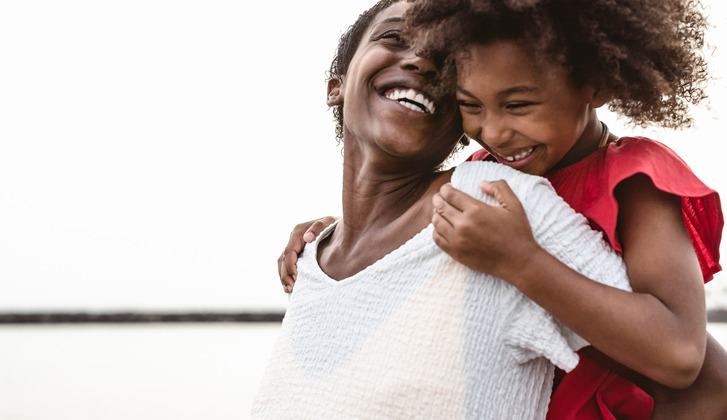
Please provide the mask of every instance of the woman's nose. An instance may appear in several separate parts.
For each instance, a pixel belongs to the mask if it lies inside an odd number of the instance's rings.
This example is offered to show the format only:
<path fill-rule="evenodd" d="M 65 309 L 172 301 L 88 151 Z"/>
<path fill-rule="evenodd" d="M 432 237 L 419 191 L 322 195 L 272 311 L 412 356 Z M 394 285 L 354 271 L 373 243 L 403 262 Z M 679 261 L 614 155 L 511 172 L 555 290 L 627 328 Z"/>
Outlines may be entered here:
<path fill-rule="evenodd" d="M 435 64 L 429 57 L 422 53 L 413 49 L 407 50 L 407 56 L 401 61 L 401 67 L 407 70 L 417 72 L 428 78 L 435 78 L 438 74 L 438 70 Z"/>

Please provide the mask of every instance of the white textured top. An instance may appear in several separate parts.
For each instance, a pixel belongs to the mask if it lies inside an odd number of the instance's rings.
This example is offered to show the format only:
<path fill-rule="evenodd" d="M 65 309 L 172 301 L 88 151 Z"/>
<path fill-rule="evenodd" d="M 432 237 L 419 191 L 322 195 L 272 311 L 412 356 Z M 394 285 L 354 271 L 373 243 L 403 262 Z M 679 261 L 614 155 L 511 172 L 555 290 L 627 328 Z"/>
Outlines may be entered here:
<path fill-rule="evenodd" d="M 298 262 L 298 276 L 280 332 L 252 409 L 252 417 L 270 419 L 544 419 L 550 397 L 555 365 L 569 372 L 579 362 L 575 351 L 587 343 L 505 281 L 467 268 L 451 259 L 433 243 L 431 225 L 397 249 L 355 275 L 337 282 L 329 277 L 317 266 L 317 242 L 308 245 Z M 479 181 L 505 179 L 522 202 L 537 240 L 545 249 L 571 267 L 596 281 L 629 290 L 623 262 L 588 224 L 585 218 L 572 210 L 554 191 L 546 179 L 524 174 L 502 165 L 489 162 L 467 162 L 458 167 L 452 177 L 453 186 L 493 205 L 494 200 L 480 192 Z M 319 237 L 332 233 L 333 225 Z"/>

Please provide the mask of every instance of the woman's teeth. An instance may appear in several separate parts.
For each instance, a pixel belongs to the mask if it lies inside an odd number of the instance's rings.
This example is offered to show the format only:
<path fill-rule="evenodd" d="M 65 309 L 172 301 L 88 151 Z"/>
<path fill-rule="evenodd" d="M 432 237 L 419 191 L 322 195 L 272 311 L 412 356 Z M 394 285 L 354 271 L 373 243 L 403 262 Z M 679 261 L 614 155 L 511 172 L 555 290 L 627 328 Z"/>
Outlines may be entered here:
<path fill-rule="evenodd" d="M 516 155 L 508 156 L 503 156 L 503 159 L 507 161 L 508 162 L 515 162 L 524 159 L 529 156 L 534 152 L 535 148 L 536 147 L 532 147 L 532 148 L 522 153 Z"/>
<path fill-rule="evenodd" d="M 419 112 L 431 114 L 435 113 L 435 107 L 433 101 L 424 95 L 424 94 L 413 89 L 394 89 L 386 94 L 387 98 L 398 102 L 402 105 L 408 108 Z"/>

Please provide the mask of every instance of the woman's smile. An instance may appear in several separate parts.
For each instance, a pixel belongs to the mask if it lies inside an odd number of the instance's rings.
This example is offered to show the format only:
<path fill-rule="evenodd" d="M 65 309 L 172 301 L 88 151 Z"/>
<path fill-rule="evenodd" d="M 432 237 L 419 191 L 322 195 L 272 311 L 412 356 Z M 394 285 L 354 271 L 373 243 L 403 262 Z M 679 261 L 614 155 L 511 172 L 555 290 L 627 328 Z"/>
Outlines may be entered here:
<path fill-rule="evenodd" d="M 386 98 L 397 102 L 408 109 L 428 114 L 434 114 L 435 110 L 434 102 L 426 93 L 410 88 L 395 88 L 390 90 L 385 94 Z"/>

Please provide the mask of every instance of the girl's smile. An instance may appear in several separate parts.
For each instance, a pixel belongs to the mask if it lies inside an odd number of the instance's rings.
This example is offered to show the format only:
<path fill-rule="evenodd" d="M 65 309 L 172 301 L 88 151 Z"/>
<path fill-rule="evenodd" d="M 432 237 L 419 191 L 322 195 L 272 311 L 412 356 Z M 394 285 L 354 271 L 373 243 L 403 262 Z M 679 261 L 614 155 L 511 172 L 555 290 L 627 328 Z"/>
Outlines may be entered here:
<path fill-rule="evenodd" d="M 500 40 L 483 45 L 477 44 L 470 46 L 467 53 L 458 62 L 458 79 L 457 98 L 462 116 L 465 133 L 492 153 L 499 162 L 527 173 L 541 175 L 552 169 L 574 163 L 596 149 L 602 131 L 594 109 L 604 104 L 598 98 L 596 89 L 588 85 L 577 87 L 573 85 L 565 68 L 555 65 L 537 65 L 527 50 L 514 41 Z"/>

